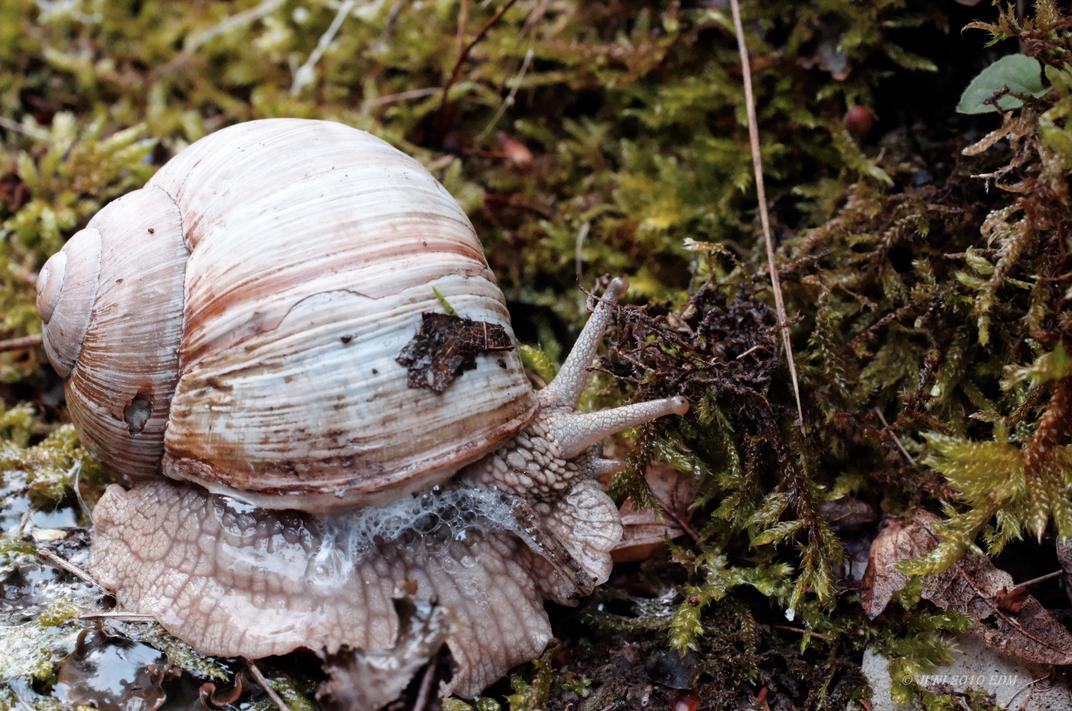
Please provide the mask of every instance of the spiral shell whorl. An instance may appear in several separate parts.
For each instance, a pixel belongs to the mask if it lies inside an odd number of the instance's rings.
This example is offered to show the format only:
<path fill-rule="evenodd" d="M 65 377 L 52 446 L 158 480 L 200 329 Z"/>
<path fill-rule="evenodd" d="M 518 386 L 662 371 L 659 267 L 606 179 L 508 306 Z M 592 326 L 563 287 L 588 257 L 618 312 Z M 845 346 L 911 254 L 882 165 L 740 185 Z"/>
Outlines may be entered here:
<path fill-rule="evenodd" d="M 62 378 L 68 377 L 79 358 L 83 342 L 91 321 L 91 313 L 98 284 L 101 250 L 101 235 L 94 228 L 86 228 L 76 233 L 63 248 L 49 259 L 39 273 L 37 284 L 37 309 L 42 320 L 44 345 L 48 358 Z"/>
<path fill-rule="evenodd" d="M 59 300 L 46 327 L 46 351 L 55 339 L 53 332 L 64 310 L 77 311 L 86 318 L 74 357 L 48 352 L 53 365 L 66 377 L 65 388 L 68 409 L 84 443 L 108 466 L 128 480 L 157 476 L 164 450 L 163 439 L 178 372 L 178 352 L 181 338 L 184 275 L 187 256 L 178 211 L 173 200 L 161 189 L 149 187 L 128 194 L 108 204 L 65 246 L 66 262 L 62 275 L 50 267 L 42 289 L 43 316 L 47 313 L 56 275 L 62 277 Z M 60 346 L 68 348 L 66 334 Z"/>

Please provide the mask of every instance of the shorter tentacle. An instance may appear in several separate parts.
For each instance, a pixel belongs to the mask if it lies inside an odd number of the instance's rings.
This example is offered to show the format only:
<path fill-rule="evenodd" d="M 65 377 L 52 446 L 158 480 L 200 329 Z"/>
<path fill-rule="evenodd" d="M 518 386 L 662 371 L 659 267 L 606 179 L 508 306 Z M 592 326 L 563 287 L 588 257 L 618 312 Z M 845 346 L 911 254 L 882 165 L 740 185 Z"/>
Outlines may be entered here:
<path fill-rule="evenodd" d="M 607 327 L 611 321 L 613 310 L 628 288 L 628 281 L 620 277 L 612 280 L 586 324 L 554 380 L 538 393 L 543 407 L 561 407 L 572 408 L 577 402 L 588 380 L 588 370 L 591 365 Z"/>
<path fill-rule="evenodd" d="M 566 459 L 572 459 L 608 436 L 637 425 L 646 423 L 659 417 L 672 414 L 683 415 L 688 411 L 689 403 L 683 396 L 674 397 L 627 405 L 611 409 L 588 413 L 556 412 L 551 420 L 550 427 L 552 435 L 560 450 L 560 456 Z"/>
<path fill-rule="evenodd" d="M 621 460 L 598 457 L 591 457 L 588 463 L 589 475 L 594 479 L 601 479 L 606 476 L 616 474 L 624 469 L 625 463 Z"/>

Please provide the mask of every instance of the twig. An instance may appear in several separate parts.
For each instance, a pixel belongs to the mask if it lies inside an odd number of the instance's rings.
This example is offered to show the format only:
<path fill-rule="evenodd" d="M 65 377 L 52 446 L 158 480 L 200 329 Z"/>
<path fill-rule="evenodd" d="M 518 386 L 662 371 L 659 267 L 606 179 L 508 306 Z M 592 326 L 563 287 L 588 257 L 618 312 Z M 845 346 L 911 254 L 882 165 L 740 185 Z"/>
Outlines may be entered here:
<path fill-rule="evenodd" d="M 424 711 L 431 696 L 431 689 L 435 678 L 436 666 L 436 661 L 434 657 L 427 665 L 418 692 L 412 711 Z"/>
<path fill-rule="evenodd" d="M 41 345 L 43 341 L 43 336 L 39 334 L 32 335 L 4 340 L 0 340 L 0 352 L 27 350 L 35 348 Z"/>
<path fill-rule="evenodd" d="M 521 66 L 517 74 L 508 81 L 511 87 L 508 94 L 484 129 L 476 136 L 478 142 L 484 138 L 494 127 L 510 107 L 514 104 L 516 96 L 522 81 L 529 68 L 534 57 L 534 51 L 531 46 L 527 51 Z"/>
<path fill-rule="evenodd" d="M 667 516 L 687 535 L 692 539 L 695 544 L 702 545 L 702 540 L 695 530 L 691 527 L 685 519 L 680 516 L 668 505 L 661 500 L 656 495 L 655 499 L 661 511 Z"/>
<path fill-rule="evenodd" d="M 474 47 L 482 40 L 484 36 L 516 2 L 516 0 L 507 0 L 500 8 L 478 31 L 474 36 L 460 51 L 447 81 L 443 87 L 439 110 L 441 114 L 446 108 L 448 95 L 451 88 L 456 82 L 462 66 Z"/>
<path fill-rule="evenodd" d="M 46 141 L 50 139 L 50 134 L 44 130 L 26 127 L 14 120 L 0 116 L 0 128 L 12 131 L 40 141 Z"/>
<path fill-rule="evenodd" d="M 30 520 L 35 511 L 35 509 L 31 506 L 30 505 L 21 517 L 14 534 L 14 538 L 21 539 Z"/>
<path fill-rule="evenodd" d="M 272 13 L 284 4 L 284 0 L 264 0 L 258 5 L 225 18 L 216 24 L 202 31 L 189 34 L 184 43 L 184 52 L 192 53 L 206 43 L 218 36 L 250 24 Z"/>
<path fill-rule="evenodd" d="M 266 678 L 252 660 L 247 660 L 248 669 L 256 682 L 263 688 L 269 698 L 277 707 L 281 711 L 290 711 L 289 707 L 283 699 L 277 693 Z"/>
<path fill-rule="evenodd" d="M 742 74 L 750 142 L 760 216 L 766 247 L 771 283 L 774 295 L 779 328 L 785 350 L 798 412 L 799 424 L 802 432 L 806 432 L 798 380 L 785 307 L 778 275 L 766 201 L 757 121 L 752 88 L 750 63 L 747 49 L 738 0 L 730 0 L 732 14 L 742 68 Z"/>
<path fill-rule="evenodd" d="M 584 243 L 590 230 L 590 221 L 584 221 L 578 231 L 575 242 L 575 272 L 577 284 L 580 284 L 582 280 L 583 254 L 583 249 Z"/>
<path fill-rule="evenodd" d="M 875 407 L 874 411 L 899 450 L 909 463 L 915 466 L 916 462 L 914 458 L 903 445 L 895 432 L 890 427 L 890 426 L 879 407 Z"/>
<path fill-rule="evenodd" d="M 786 625 L 778 624 L 769 624 L 768 626 L 772 628 L 793 632 L 804 635 L 808 635 L 828 641 L 833 640 L 830 635 L 811 630 Z"/>
<path fill-rule="evenodd" d="M 1013 589 L 1022 588 L 1060 576 L 1065 572 L 1063 569 L 1059 569 L 1050 573 L 1015 584 Z"/>
<path fill-rule="evenodd" d="M 361 105 L 359 111 L 363 113 L 371 109 L 397 102 L 423 98 L 434 95 L 439 93 L 440 87 L 425 87 L 381 96 L 366 100 Z"/>
<path fill-rule="evenodd" d="M 120 611 L 105 611 L 103 612 L 90 612 L 79 615 L 79 619 L 91 620 L 100 619 L 116 620 L 126 622 L 153 622 L 157 620 L 153 615 Z"/>
<path fill-rule="evenodd" d="M 340 5 L 338 10 L 327 30 L 320 37 L 317 44 L 303 65 L 296 70 L 290 93 L 296 98 L 303 89 L 315 79 L 315 66 L 334 40 L 345 19 L 351 12 L 357 0 L 344 0 Z"/>
<path fill-rule="evenodd" d="M 86 572 L 72 563 L 45 549 L 40 549 L 36 551 L 38 558 L 41 558 L 48 563 L 69 573 L 80 579 L 84 582 L 98 588 L 105 589 L 101 585 Z"/>

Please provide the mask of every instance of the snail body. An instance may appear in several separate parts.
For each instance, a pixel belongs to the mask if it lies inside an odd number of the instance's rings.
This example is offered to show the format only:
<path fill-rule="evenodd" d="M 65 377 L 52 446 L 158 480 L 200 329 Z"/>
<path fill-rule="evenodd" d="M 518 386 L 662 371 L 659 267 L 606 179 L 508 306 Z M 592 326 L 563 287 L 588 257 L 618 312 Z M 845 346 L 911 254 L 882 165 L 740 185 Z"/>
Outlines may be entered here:
<path fill-rule="evenodd" d="M 590 364 L 625 282 L 612 281 L 554 382 L 534 392 L 512 347 L 482 354 L 442 392 L 414 386 L 398 355 L 444 298 L 461 315 L 514 339 L 505 302 L 468 218 L 450 195 L 418 162 L 366 133 L 330 122 L 274 118 L 232 126 L 200 140 L 169 161 L 144 187 L 107 205 L 39 273 L 38 296 L 46 353 L 64 381 L 70 415 L 86 445 L 130 487 L 111 486 L 95 509 L 91 570 L 126 609 L 155 615 L 169 630 L 207 654 L 258 657 L 304 648 L 330 654 L 345 646 L 370 650 L 391 648 L 400 630 L 391 598 L 415 581 L 417 599 L 436 600 L 457 620 L 446 640 L 458 667 L 450 689 L 470 695 L 541 650 L 551 637 L 541 599 L 569 600 L 607 579 L 610 549 L 622 534 L 617 509 L 593 480 L 619 463 L 598 457 L 598 442 L 613 432 L 688 408 L 676 397 L 587 414 L 573 412 Z"/>

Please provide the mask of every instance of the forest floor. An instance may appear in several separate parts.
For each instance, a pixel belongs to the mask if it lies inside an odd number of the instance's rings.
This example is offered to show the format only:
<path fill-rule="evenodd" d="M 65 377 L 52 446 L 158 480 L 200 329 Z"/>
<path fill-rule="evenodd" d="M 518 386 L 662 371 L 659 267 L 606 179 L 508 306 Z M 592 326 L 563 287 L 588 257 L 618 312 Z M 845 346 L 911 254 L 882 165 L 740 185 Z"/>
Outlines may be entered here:
<path fill-rule="evenodd" d="M 477 229 L 506 298 L 525 363 L 537 380 L 551 377 L 586 318 L 586 294 L 618 274 L 632 280 L 584 403 L 588 408 L 670 394 L 689 397 L 690 414 L 640 428 L 612 445 L 629 463 L 608 485 L 628 524 L 612 578 L 575 607 L 548 606 L 556 640 L 547 652 L 472 700 L 435 698 L 435 683 L 451 675 L 446 652 L 419 674 L 392 711 L 702 709 L 1072 708 L 1066 669 L 1072 662 L 1072 350 L 1072 199 L 1072 20 L 1051 0 L 994 5 L 976 0 L 742 0 L 739 31 L 728 0 L 301 1 L 213 2 L 8 0 L 0 4 L 0 339 L 0 708 L 316 708 L 325 672 L 311 653 L 250 662 L 201 656 L 151 622 L 110 612 L 113 600 L 81 575 L 90 542 L 89 512 L 111 477 L 79 443 L 65 409 L 62 383 L 38 346 L 34 283 L 42 263 L 107 202 L 139 186 L 185 145 L 231 123 L 276 115 L 331 119 L 370 131 L 420 159 L 460 202 Z M 747 44 L 767 220 L 759 212 L 741 42 Z"/>

